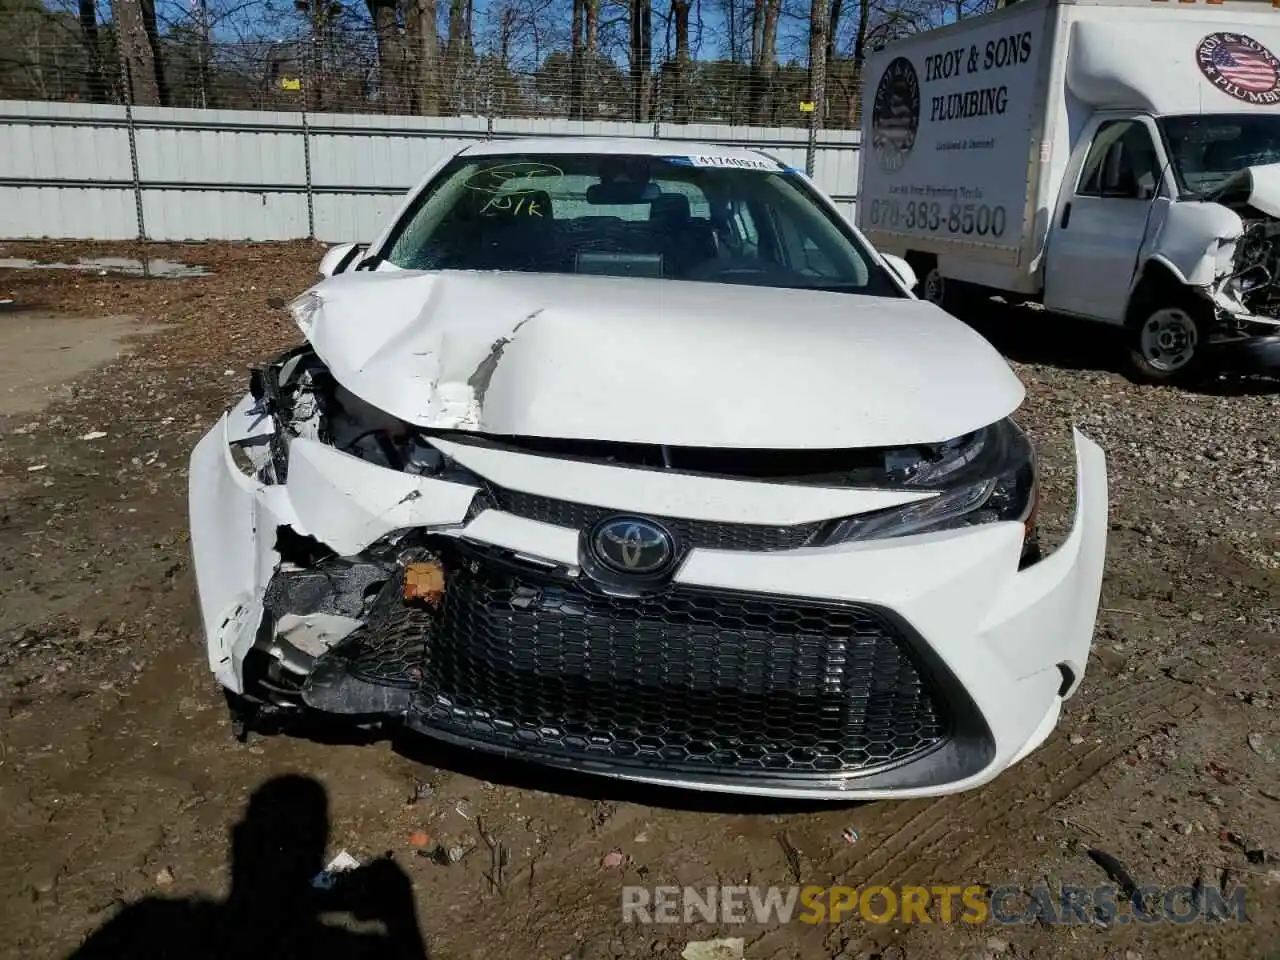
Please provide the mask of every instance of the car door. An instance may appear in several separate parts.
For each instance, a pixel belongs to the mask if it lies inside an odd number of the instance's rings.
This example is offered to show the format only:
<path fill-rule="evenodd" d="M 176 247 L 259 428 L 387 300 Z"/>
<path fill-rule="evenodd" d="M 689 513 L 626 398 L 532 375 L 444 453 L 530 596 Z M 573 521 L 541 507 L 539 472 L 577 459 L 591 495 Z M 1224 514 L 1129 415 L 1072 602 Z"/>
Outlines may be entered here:
<path fill-rule="evenodd" d="M 1046 254 L 1044 302 L 1049 309 L 1114 322 L 1123 322 L 1139 254 L 1148 231 L 1152 207 L 1164 165 L 1151 130 L 1142 118 L 1105 120 L 1098 126 L 1072 190 L 1062 194 L 1051 230 Z"/>

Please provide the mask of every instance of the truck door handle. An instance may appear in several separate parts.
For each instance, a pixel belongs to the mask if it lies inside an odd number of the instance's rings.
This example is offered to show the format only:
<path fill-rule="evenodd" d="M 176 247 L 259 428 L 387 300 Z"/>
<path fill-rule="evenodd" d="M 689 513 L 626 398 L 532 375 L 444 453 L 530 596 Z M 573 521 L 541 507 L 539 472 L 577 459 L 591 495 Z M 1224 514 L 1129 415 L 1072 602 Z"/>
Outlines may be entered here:
<path fill-rule="evenodd" d="M 1060 228 L 1064 229 L 1067 228 L 1070 219 L 1071 209 L 1071 203 L 1069 202 L 1064 205 L 1061 217 L 1060 224 Z"/>

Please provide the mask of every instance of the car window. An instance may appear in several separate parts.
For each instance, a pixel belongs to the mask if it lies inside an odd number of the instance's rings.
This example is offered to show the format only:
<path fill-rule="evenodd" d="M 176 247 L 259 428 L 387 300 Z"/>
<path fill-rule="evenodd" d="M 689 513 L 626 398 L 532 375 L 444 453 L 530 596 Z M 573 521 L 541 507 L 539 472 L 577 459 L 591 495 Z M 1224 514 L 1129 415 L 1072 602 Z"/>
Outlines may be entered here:
<path fill-rule="evenodd" d="M 1136 199 L 1150 196 L 1158 180 L 1159 165 L 1151 134 L 1142 122 L 1131 120 L 1117 120 L 1101 124 L 1083 166 L 1077 194 L 1083 196 Z"/>
<path fill-rule="evenodd" d="M 861 245 L 841 217 L 827 207 L 804 181 L 763 159 L 754 167 L 700 165 L 691 158 L 589 154 L 457 157 L 420 192 L 393 230 L 381 256 L 401 268 L 423 270 L 500 270 L 553 273 L 579 273 L 851 291 L 884 296 L 905 295 Z"/>

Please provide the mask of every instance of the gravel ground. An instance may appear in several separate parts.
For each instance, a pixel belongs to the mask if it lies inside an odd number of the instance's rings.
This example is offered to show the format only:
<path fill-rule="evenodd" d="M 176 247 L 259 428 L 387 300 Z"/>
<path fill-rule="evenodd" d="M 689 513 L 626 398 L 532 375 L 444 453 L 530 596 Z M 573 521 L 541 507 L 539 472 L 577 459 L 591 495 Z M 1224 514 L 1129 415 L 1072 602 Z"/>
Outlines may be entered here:
<path fill-rule="evenodd" d="M 1106 449 L 1112 486 L 1108 567 L 1093 656 L 1082 689 L 1045 747 L 987 788 L 942 800 L 838 808 L 767 806 L 583 780 L 413 743 L 277 736 L 236 744 L 202 658 L 185 523 L 185 467 L 190 448 L 224 406 L 242 393 L 249 367 L 297 341 L 294 329 L 267 301 L 303 290 L 321 252 L 314 244 L 152 246 L 151 255 L 210 268 L 210 276 L 160 280 L 56 271 L 0 271 L 0 325 L 36 311 L 85 323 L 109 316 L 123 353 L 86 373 L 68 344 L 65 376 L 41 384 L 0 421 L 0 810 L 0 897 L 6 905 L 0 956 L 64 957 L 114 916 L 143 919 L 153 941 L 191 957 L 204 930 L 236 931 L 236 956 L 257 956 L 243 931 L 271 928 L 291 938 L 274 956 L 362 955 L 361 918 L 392 915 L 387 925 L 420 932 L 433 957 L 677 957 L 688 940 L 742 935 L 747 958 L 1063 957 L 1081 958 L 1275 957 L 1280 931 L 1280 752 L 1274 667 L 1280 603 L 1280 394 L 1274 381 L 1223 382 L 1202 393 L 1133 385 L 1109 368 L 1110 344 L 1096 332 L 1035 312 L 993 306 L 971 320 L 1007 354 L 1029 389 L 1021 420 L 1042 448 L 1045 540 L 1058 543 L 1069 525 L 1073 477 L 1071 426 L 1077 426 Z M 650 927 L 619 923 L 622 884 L 969 883 L 1092 887 L 1108 880 L 1089 849 L 1115 856 L 1140 884 L 1246 885 L 1249 922 L 1065 927 L 862 924 L 718 927 L 703 923 Z M 291 892 L 320 857 L 248 856 L 295 834 L 312 810 L 320 843 L 365 859 L 390 851 L 398 864 L 375 895 L 346 902 L 341 944 L 291 926 Z M 254 791 L 270 781 L 289 811 L 258 846 L 240 829 L 232 884 L 227 839 Z M 52 261 L 143 252 L 129 245 L 2 243 L 0 256 Z M 492 885 L 476 819 L 512 852 L 502 888 Z M 471 852 L 443 865 L 415 854 L 426 843 Z M 282 786 L 273 779 L 291 772 L 310 778 Z"/>

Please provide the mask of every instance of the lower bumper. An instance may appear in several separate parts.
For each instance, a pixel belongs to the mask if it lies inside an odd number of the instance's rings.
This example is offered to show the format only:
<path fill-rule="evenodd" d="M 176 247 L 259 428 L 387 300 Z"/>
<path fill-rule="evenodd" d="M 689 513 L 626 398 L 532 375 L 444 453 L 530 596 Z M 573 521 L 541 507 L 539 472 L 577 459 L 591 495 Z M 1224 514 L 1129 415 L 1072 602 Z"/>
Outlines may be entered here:
<path fill-rule="evenodd" d="M 1215 344 L 1213 348 L 1214 364 L 1215 368 L 1228 372 L 1245 373 L 1280 373 L 1280 335 L 1269 335 L 1244 338 Z"/>
<path fill-rule="evenodd" d="M 419 693 L 384 698 L 382 706 L 419 731 L 457 744 L 570 769 L 650 783 L 745 794 L 849 800 L 940 795 L 981 786 L 1027 755 L 1051 733 L 1065 699 L 1076 690 L 1085 669 L 1098 604 L 1107 530 L 1107 483 L 1102 450 L 1076 433 L 1077 494 L 1073 527 L 1062 547 L 1026 570 L 1018 570 L 1023 531 L 1020 524 L 1002 524 L 880 541 L 772 552 L 693 549 L 676 574 L 674 587 L 819 604 L 861 605 L 894 619 L 963 721 L 933 748 L 915 752 L 903 762 L 883 762 L 842 773 L 674 767 L 655 762 L 600 759 L 598 755 L 546 748 L 536 737 L 474 736 L 460 724 L 444 723 Z M 212 670 L 225 687 L 243 693 L 249 651 L 270 650 L 282 626 L 265 613 L 264 599 L 281 563 L 273 533 L 282 526 L 327 544 L 343 556 L 357 555 L 393 531 L 415 529 L 484 549 L 498 549 L 520 561 L 577 577 L 579 531 L 525 519 L 490 509 L 468 517 L 472 490 L 453 483 L 394 473 L 312 442 L 294 440 L 287 483 L 264 487 L 238 471 L 228 451 L 228 438 L 243 435 L 225 421 L 204 439 L 193 454 L 190 487 L 193 552 Z M 515 663 L 531 642 L 525 626 L 515 624 L 504 639 Z M 599 649 L 604 635 L 587 632 L 587 649 Z M 430 680 L 430 659 L 420 664 Z"/>

